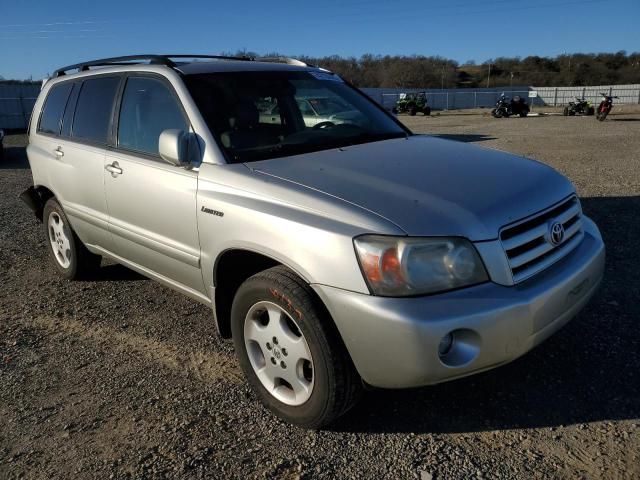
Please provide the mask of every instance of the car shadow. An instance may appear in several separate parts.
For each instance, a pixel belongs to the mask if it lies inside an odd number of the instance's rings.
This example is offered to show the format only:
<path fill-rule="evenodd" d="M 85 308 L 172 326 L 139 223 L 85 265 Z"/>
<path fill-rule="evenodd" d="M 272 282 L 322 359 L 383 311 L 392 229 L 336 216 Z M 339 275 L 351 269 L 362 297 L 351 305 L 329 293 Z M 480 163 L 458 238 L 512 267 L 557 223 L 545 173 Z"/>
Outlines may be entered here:
<path fill-rule="evenodd" d="M 111 264 L 103 265 L 92 274 L 90 278 L 87 278 L 86 281 L 93 282 L 132 281 L 145 281 L 150 279 L 122 265 L 114 263 L 109 263 Z"/>
<path fill-rule="evenodd" d="M 463 142 L 468 143 L 480 142 L 489 140 L 493 140 L 496 138 L 489 135 L 479 134 L 429 134 L 430 136 L 445 139 Z"/>
<path fill-rule="evenodd" d="M 640 118 L 610 118 L 611 121 L 620 122 L 636 122 L 640 121 Z"/>
<path fill-rule="evenodd" d="M 337 431 L 368 432 L 460 433 L 465 432 L 540 427 L 553 427 L 607 420 L 640 419 L 640 329 L 637 324 L 640 317 L 640 281 L 640 251 L 637 240 L 640 236 L 640 197 L 582 198 L 583 211 L 599 225 L 607 247 L 607 264 L 605 277 L 599 291 L 583 311 L 560 331 L 535 349 L 511 364 L 480 374 L 435 386 L 406 390 L 375 390 L 366 392 L 362 401 L 332 428 Z"/>
<path fill-rule="evenodd" d="M 10 146 L 5 145 L 2 155 L 0 158 L 0 169 L 26 169 L 30 168 L 26 153 L 26 147 Z"/>

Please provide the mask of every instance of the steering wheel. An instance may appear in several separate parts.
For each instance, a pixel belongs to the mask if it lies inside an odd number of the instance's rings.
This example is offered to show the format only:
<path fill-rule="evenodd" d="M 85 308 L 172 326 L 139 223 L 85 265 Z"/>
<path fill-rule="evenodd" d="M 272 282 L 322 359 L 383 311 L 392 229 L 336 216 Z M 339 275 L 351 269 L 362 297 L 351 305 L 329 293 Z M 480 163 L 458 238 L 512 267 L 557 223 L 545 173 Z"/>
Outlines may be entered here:
<path fill-rule="evenodd" d="M 330 128 L 335 126 L 336 124 L 330 121 L 323 121 L 313 126 L 313 130 L 317 130 Z"/>

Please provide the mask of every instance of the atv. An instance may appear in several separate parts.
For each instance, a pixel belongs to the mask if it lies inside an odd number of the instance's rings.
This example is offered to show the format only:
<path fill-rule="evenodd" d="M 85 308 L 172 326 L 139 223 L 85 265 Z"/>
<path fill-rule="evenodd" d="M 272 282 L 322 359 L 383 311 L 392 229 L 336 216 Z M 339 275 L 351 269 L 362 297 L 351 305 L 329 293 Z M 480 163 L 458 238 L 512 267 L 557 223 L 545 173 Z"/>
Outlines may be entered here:
<path fill-rule="evenodd" d="M 563 116 L 573 116 L 577 114 L 581 114 L 589 116 L 595 114 L 595 109 L 590 102 L 583 98 L 575 97 L 576 101 L 572 101 L 568 103 L 568 105 L 564 107 L 563 112 Z"/>
<path fill-rule="evenodd" d="M 431 112 L 431 108 L 427 104 L 426 92 L 420 92 L 416 93 L 401 93 L 399 99 L 396 104 L 395 113 L 407 113 L 411 116 L 415 116 L 417 112 L 422 112 L 425 116 L 429 116 Z"/>

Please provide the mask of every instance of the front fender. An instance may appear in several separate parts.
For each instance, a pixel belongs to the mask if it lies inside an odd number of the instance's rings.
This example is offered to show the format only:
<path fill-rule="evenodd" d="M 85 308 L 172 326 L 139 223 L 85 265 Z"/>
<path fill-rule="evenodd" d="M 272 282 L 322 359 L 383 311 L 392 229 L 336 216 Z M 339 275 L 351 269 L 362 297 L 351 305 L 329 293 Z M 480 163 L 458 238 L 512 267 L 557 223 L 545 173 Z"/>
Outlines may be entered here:
<path fill-rule="evenodd" d="M 369 293 L 355 255 L 352 238 L 364 233 L 404 234 L 396 226 L 385 220 L 335 198 L 286 182 L 253 173 L 243 165 L 202 165 L 199 175 L 197 206 L 202 268 L 205 284 L 213 292 L 216 259 L 228 249 L 243 249 L 262 254 L 287 266 L 310 284 L 321 284 L 363 293 Z"/>

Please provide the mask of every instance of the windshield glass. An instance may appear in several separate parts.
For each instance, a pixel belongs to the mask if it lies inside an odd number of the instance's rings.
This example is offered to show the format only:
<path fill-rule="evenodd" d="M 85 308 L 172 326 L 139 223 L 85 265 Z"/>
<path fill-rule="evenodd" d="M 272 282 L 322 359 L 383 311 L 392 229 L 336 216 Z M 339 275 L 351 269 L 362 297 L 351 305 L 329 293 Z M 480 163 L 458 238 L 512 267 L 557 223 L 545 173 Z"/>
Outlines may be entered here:
<path fill-rule="evenodd" d="M 245 71 L 190 75 L 186 77 L 186 83 L 208 126 L 232 162 L 247 162 L 299 154 L 406 136 L 406 131 L 387 114 L 366 98 L 335 75 L 322 72 L 289 71 L 265 72 Z"/>

